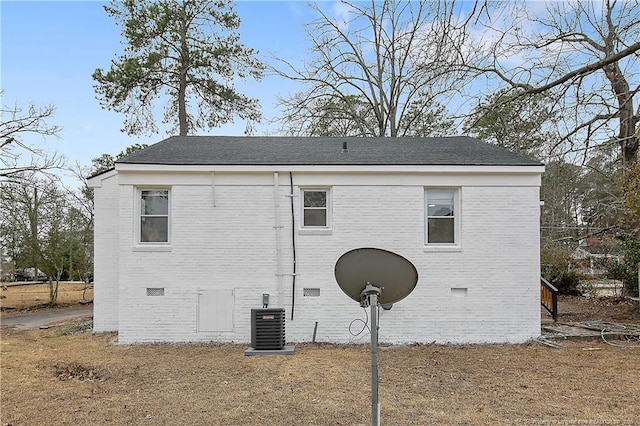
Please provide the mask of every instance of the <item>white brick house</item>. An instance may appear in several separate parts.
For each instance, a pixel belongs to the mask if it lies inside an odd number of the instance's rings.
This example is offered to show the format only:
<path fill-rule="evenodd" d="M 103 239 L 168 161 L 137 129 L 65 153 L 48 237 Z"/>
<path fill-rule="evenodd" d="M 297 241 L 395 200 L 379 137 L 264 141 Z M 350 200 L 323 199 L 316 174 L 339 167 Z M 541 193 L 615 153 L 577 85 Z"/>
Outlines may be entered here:
<path fill-rule="evenodd" d="M 428 342 L 454 343 L 523 342 L 540 334 L 539 271 L 539 186 L 543 165 L 472 138 L 318 138 L 193 136 L 169 138 L 118 161 L 114 169 L 89 179 L 95 191 L 95 262 L 94 331 L 117 331 L 121 343 L 161 341 L 178 342 L 197 341 L 250 342 L 250 309 L 263 307 L 263 294 L 269 294 L 269 307 L 285 308 L 287 342 L 311 341 L 317 322 L 316 342 L 367 342 L 368 334 L 352 335 L 363 327 L 356 319 L 366 320 L 366 312 L 340 290 L 334 278 L 335 261 L 344 253 L 358 247 L 379 247 L 402 255 L 415 265 L 420 276 L 413 294 L 380 314 L 380 341 L 389 343 Z"/>

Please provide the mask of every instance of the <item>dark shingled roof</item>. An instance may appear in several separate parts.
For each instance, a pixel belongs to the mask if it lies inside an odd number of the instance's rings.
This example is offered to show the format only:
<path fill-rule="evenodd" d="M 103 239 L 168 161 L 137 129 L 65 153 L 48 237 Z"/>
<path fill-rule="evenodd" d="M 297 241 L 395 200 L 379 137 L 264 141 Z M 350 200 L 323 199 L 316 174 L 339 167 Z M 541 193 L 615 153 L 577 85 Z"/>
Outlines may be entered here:
<path fill-rule="evenodd" d="M 174 136 L 152 145 L 145 149 L 119 159 L 116 163 L 137 164 L 182 165 L 456 165 L 511 166 L 537 166 L 541 163 L 473 138 L 464 136 L 425 138 L 370 138 L 270 137 L 185 136 Z M 348 153 L 342 153 L 343 142 L 347 142 Z"/>

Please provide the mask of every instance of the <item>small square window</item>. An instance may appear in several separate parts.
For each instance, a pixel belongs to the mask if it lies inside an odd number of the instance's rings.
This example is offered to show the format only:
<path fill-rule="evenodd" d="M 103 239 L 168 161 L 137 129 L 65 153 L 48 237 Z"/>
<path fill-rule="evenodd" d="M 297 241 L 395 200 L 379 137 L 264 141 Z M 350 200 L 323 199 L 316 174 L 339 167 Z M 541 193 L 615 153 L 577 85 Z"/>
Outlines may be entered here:
<path fill-rule="evenodd" d="M 330 212 L 330 193 L 329 189 L 304 189 L 302 192 L 302 228 L 329 228 Z"/>

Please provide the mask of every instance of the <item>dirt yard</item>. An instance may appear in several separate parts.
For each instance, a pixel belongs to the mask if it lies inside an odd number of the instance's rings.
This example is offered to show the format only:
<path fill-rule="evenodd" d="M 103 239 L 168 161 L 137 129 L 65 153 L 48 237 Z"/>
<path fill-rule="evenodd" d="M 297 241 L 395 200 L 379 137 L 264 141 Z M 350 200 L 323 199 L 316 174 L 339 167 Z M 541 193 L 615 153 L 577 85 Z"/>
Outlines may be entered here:
<path fill-rule="evenodd" d="M 635 303 L 632 299 L 621 297 L 588 297 L 560 295 L 558 304 L 559 312 L 558 322 L 572 322 L 595 321 L 640 323 L 640 318 L 633 308 Z"/>
<path fill-rule="evenodd" d="M 1 333 L 1 425 L 63 424 L 172 425 L 370 425 L 370 354 L 368 345 L 298 344 L 293 356 L 244 356 L 245 345 L 117 345 L 115 334 L 92 335 L 90 322 L 74 322 L 42 330 L 18 331 L 3 327 Z M 557 349 L 533 342 L 521 345 L 482 345 L 460 346 L 422 345 L 380 348 L 379 356 L 381 423 L 390 425 L 615 424 L 640 425 L 640 406 L 637 402 L 640 379 L 640 348 L 637 342 L 624 342 L 636 349 L 622 349 L 597 341 L 575 342 L 564 341 Z M 610 321 L 629 314 L 631 304 L 581 298 L 563 298 L 560 302 L 561 318 Z"/>

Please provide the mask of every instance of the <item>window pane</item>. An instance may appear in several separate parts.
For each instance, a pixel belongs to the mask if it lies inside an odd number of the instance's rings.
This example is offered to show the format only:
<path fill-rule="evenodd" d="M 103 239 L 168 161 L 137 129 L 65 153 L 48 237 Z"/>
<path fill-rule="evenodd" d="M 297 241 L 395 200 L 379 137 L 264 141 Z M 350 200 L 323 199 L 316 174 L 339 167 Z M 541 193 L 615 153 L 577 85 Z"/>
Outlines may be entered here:
<path fill-rule="evenodd" d="M 141 198 L 142 214 L 145 215 L 168 215 L 168 191 L 142 191 L 142 200 Z"/>
<path fill-rule="evenodd" d="M 168 242 L 168 217 L 141 217 L 141 227 L 140 242 Z"/>
<path fill-rule="evenodd" d="M 327 226 L 326 219 L 326 209 L 304 209 L 304 222 L 303 226 L 323 226 L 321 227 Z"/>
<path fill-rule="evenodd" d="M 454 216 L 454 190 L 429 190 L 427 194 L 428 209 L 427 216 Z"/>
<path fill-rule="evenodd" d="M 304 207 L 326 207 L 326 195 L 327 195 L 326 191 L 304 191 Z"/>
<path fill-rule="evenodd" d="M 430 218 L 428 221 L 428 243 L 454 243 L 454 218 Z"/>

